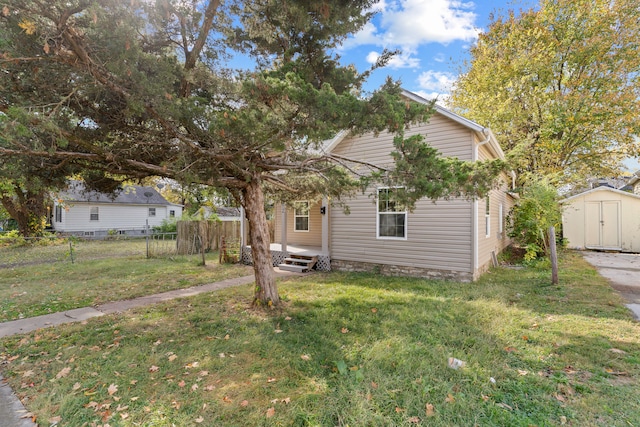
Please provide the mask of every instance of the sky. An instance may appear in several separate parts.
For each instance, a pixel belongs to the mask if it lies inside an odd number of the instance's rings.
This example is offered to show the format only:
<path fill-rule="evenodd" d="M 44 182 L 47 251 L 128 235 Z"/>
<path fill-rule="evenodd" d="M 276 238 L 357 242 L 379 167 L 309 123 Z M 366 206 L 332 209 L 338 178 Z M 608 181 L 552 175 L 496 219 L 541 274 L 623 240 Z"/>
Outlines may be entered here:
<path fill-rule="evenodd" d="M 437 96 L 443 101 L 457 78 L 463 60 L 468 57 L 469 48 L 477 41 L 478 34 L 487 30 L 491 14 L 505 15 L 509 9 L 527 9 L 538 4 L 535 0 L 380 0 L 373 9 L 380 12 L 366 27 L 345 42 L 339 50 L 343 63 L 354 64 L 360 72 L 370 68 L 384 49 L 399 49 L 402 53 L 398 55 L 384 68 L 375 71 L 364 88 L 370 91 L 380 86 L 388 75 L 395 80 L 401 80 L 404 88 L 430 99 Z"/>

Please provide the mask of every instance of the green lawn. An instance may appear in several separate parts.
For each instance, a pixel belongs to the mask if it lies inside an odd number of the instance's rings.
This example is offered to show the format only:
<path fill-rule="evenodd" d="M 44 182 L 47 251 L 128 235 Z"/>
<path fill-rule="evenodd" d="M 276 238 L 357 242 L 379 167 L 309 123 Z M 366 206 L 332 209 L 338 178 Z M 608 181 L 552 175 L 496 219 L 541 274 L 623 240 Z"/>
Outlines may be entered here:
<path fill-rule="evenodd" d="M 64 251 L 64 245 L 38 247 L 0 248 L 0 255 L 10 253 L 15 254 L 22 253 L 21 259 L 34 260 L 30 265 L 4 268 L 0 268 L 0 322 L 115 301 L 213 282 L 228 278 L 252 274 L 252 268 L 244 265 L 217 264 L 217 253 L 207 254 L 207 267 L 201 267 L 202 256 L 183 256 L 145 259 L 145 240 L 82 242 L 77 252 L 82 255 L 73 264 L 69 260 L 58 262 L 36 263 L 35 254 L 39 252 L 45 258 Z"/>
<path fill-rule="evenodd" d="M 365 274 L 318 274 L 280 281 L 280 293 L 286 303 L 282 310 L 266 312 L 250 309 L 252 287 L 246 286 L 90 320 L 83 325 L 70 325 L 0 340 L 2 373 L 42 425 L 85 426 L 408 426 L 635 426 L 640 424 L 640 325 L 636 323 L 604 280 L 576 254 L 563 255 L 560 286 L 549 286 L 549 272 L 542 269 L 494 269 L 474 284 L 385 277 Z M 455 370 L 446 366 L 450 356 L 465 361 L 465 367 Z"/>

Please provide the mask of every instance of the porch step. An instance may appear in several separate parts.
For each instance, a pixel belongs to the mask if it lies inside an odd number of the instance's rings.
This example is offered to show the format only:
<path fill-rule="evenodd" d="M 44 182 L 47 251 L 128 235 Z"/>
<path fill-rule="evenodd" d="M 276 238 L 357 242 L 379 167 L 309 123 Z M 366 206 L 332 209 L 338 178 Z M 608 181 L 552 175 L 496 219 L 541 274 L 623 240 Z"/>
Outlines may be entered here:
<path fill-rule="evenodd" d="M 307 272 L 312 269 L 315 265 L 317 261 L 317 256 L 310 256 L 302 255 L 290 254 L 290 256 L 284 259 L 284 263 L 277 265 L 281 270 L 290 271 L 300 272 L 302 273 Z"/>

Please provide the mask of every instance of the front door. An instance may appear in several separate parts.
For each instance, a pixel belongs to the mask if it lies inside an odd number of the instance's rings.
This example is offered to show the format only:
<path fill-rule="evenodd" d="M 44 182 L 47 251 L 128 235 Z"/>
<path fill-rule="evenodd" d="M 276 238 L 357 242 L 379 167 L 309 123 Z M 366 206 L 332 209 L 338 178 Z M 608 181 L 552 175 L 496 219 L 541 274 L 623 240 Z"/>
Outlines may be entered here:
<path fill-rule="evenodd" d="M 586 202 L 585 209 L 585 246 L 590 249 L 604 249 L 621 250 L 620 221 L 620 201 L 600 201 L 598 202 Z"/>

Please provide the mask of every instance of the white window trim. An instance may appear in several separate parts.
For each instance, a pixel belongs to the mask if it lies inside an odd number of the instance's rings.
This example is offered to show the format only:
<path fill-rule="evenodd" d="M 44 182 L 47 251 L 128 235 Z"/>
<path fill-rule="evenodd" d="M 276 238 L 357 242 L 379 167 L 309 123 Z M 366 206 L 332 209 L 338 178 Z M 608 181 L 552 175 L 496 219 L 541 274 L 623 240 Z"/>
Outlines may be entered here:
<path fill-rule="evenodd" d="M 504 218 L 503 205 L 504 204 L 500 203 L 499 208 L 499 223 L 498 228 L 499 226 L 499 232 L 501 236 L 504 230 Z"/>
<path fill-rule="evenodd" d="M 148 210 L 148 217 L 156 217 L 157 215 L 157 209 L 154 207 L 149 207 Z M 152 209 L 153 211 L 153 216 L 151 213 Z"/>
<path fill-rule="evenodd" d="M 380 190 L 390 189 L 395 188 L 403 188 L 401 187 L 380 187 L 376 189 L 376 239 L 381 240 L 387 240 L 406 241 L 408 238 L 408 213 L 406 210 L 402 211 L 392 212 L 379 212 L 379 194 Z M 405 218 L 404 237 L 380 236 L 380 215 L 384 215 L 387 214 L 404 214 Z"/>
<path fill-rule="evenodd" d="M 309 201 L 295 201 L 293 207 L 293 218 L 294 216 L 293 224 L 294 232 L 304 232 L 308 233 L 310 230 L 310 209 L 311 207 Z M 304 218 L 306 217 L 307 219 L 307 229 L 305 230 L 301 230 L 297 229 L 297 218 Z M 296 211 L 297 211 L 296 205 L 302 203 L 306 203 L 307 207 L 307 214 L 305 215 L 298 215 Z"/>

